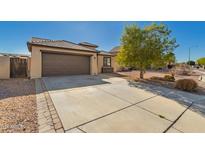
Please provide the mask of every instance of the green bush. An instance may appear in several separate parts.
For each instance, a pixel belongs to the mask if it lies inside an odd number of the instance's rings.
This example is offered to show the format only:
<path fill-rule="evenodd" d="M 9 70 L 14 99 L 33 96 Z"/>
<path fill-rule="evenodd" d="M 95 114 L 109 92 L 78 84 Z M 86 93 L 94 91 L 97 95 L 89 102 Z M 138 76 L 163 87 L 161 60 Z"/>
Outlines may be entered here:
<path fill-rule="evenodd" d="M 165 81 L 169 81 L 174 82 L 175 80 L 174 76 L 169 75 L 165 75 L 164 77 Z"/>
<path fill-rule="evenodd" d="M 175 88 L 186 91 L 194 91 L 197 87 L 198 86 L 196 82 L 197 81 L 195 81 L 192 79 L 179 79 L 181 80 L 177 80 L 176 83 Z"/>

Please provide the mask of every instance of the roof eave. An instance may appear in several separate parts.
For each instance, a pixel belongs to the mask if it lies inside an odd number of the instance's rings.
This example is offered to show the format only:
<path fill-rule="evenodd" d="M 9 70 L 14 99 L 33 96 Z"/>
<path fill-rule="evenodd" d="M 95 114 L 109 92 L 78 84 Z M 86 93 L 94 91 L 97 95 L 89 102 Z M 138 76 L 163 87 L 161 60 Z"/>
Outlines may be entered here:
<path fill-rule="evenodd" d="M 79 43 L 79 45 L 85 46 L 98 48 L 99 46 L 98 45 L 90 44 Z"/>
<path fill-rule="evenodd" d="M 30 43 L 32 42 L 27 42 L 27 45 L 30 51 L 31 51 L 32 44 L 34 46 L 38 46 L 49 47 L 54 48 L 65 49 L 78 50 L 82 51 L 91 52 L 97 53 L 97 51 L 95 50 L 89 50 L 77 49 L 64 47 L 52 46 L 40 44 Z"/>
<path fill-rule="evenodd" d="M 106 56 L 116 56 L 110 53 L 105 53 L 99 52 L 96 54 Z"/>

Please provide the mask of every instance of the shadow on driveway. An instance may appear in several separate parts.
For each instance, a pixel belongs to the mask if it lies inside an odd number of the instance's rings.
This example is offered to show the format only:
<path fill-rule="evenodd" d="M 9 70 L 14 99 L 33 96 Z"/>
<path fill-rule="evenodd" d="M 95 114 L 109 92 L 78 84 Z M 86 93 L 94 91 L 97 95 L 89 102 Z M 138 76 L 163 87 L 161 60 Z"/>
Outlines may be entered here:
<path fill-rule="evenodd" d="M 117 74 L 111 73 L 107 74 L 101 74 L 96 76 L 90 75 L 81 75 L 67 76 L 49 77 L 44 77 L 43 80 L 45 84 L 48 91 L 62 90 L 76 88 L 91 86 L 97 85 L 108 84 L 112 84 L 106 80 L 115 77 L 122 77 L 122 76 Z"/>
<path fill-rule="evenodd" d="M 132 86 L 148 91 L 158 95 L 160 95 L 170 99 L 174 100 L 187 107 L 188 106 L 193 102 L 194 102 L 192 106 L 191 105 L 191 109 L 202 114 L 204 117 L 205 115 L 205 96 L 182 91 L 176 89 L 172 89 L 160 86 L 156 86 L 156 85 L 139 82 L 129 81 L 129 85 Z"/>
<path fill-rule="evenodd" d="M 110 83 L 102 80 L 105 79 L 98 76 L 83 75 L 79 75 L 77 76 L 68 76 L 50 77 L 44 77 L 43 80 L 45 84 L 48 91 L 65 90 L 75 88 L 85 87 L 89 86 L 105 84 L 109 84 Z"/>

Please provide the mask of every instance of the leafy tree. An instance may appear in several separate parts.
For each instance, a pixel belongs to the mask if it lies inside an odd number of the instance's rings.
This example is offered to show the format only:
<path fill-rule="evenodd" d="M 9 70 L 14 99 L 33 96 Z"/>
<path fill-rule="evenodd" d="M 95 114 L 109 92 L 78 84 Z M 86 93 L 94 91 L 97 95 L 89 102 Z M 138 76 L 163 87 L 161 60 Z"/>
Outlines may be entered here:
<path fill-rule="evenodd" d="M 195 65 L 195 61 L 193 61 L 191 60 L 186 63 L 189 65 L 194 66 Z"/>
<path fill-rule="evenodd" d="M 153 62 L 152 66 L 153 68 L 157 68 L 167 66 L 168 68 L 172 68 L 173 67 L 173 63 L 177 62 L 176 61 L 176 58 L 174 53 L 173 52 L 169 52 L 167 53 L 162 55 L 161 58 L 160 58 L 155 62 Z"/>
<path fill-rule="evenodd" d="M 205 65 L 205 57 L 201 57 L 203 58 L 199 58 L 197 61 L 198 64 L 201 65 Z"/>
<path fill-rule="evenodd" d="M 156 24 L 154 23 L 150 25 L 143 28 L 141 28 L 136 25 L 132 25 L 125 27 L 125 29 L 122 35 L 121 40 L 121 47 L 120 51 L 117 56 L 117 60 L 119 64 L 123 66 L 136 67 L 140 69 L 140 78 L 143 78 L 143 74 L 145 73 L 146 68 L 147 68 L 152 65 L 161 65 L 165 60 L 164 61 L 164 56 L 168 53 L 172 53 L 174 49 L 178 46 L 175 39 L 170 39 L 170 35 L 171 31 L 163 24 Z"/>
<path fill-rule="evenodd" d="M 172 65 L 170 64 L 175 63 L 176 59 L 175 54 L 173 52 L 169 52 L 165 54 L 164 57 L 164 62 L 169 65 Z"/>

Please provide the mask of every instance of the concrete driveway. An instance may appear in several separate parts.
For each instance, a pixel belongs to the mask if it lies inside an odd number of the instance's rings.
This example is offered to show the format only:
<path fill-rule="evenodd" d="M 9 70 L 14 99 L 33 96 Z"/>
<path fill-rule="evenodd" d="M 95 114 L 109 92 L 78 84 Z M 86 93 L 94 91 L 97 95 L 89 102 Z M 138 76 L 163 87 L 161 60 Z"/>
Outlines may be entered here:
<path fill-rule="evenodd" d="M 63 125 L 65 132 L 130 132 L 132 133 L 137 132 L 199 132 L 205 132 L 205 118 L 197 113 L 190 110 L 186 107 L 173 100 L 167 98 L 138 87 L 130 85 L 128 81 L 119 77 L 107 76 L 108 75 L 89 76 L 86 75 L 82 76 L 76 76 L 54 77 L 43 78 L 43 80 Z"/>

